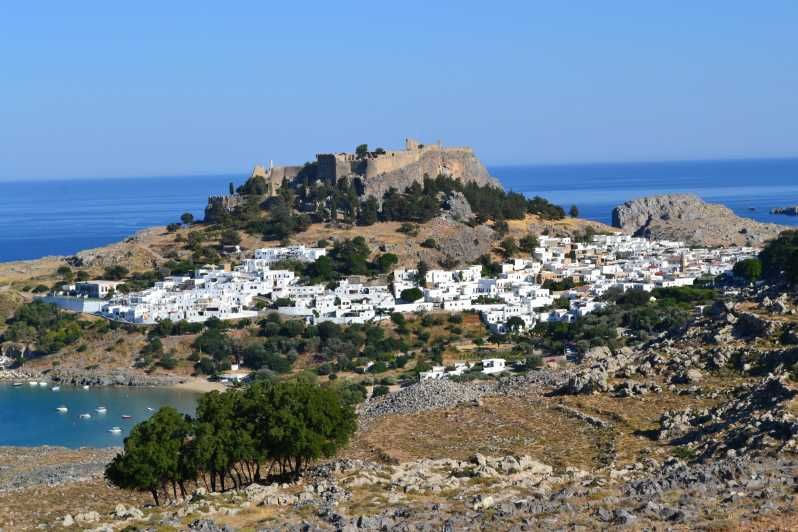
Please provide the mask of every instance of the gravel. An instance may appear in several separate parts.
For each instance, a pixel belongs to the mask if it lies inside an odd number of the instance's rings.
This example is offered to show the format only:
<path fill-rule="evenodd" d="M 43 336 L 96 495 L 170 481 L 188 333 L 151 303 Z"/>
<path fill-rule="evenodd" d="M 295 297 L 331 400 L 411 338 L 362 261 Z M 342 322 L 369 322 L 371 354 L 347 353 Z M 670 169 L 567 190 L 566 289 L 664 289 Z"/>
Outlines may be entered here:
<path fill-rule="evenodd" d="M 394 414 L 408 414 L 452 407 L 457 405 L 477 402 L 484 396 L 498 396 L 519 395 L 543 391 L 544 388 L 554 388 L 561 385 L 565 378 L 561 372 L 533 371 L 523 375 L 506 377 L 495 381 L 485 381 L 460 383 L 444 379 L 440 380 L 426 380 L 402 389 L 395 393 L 368 400 L 362 405 L 359 413 L 362 426 L 382 416 Z"/>

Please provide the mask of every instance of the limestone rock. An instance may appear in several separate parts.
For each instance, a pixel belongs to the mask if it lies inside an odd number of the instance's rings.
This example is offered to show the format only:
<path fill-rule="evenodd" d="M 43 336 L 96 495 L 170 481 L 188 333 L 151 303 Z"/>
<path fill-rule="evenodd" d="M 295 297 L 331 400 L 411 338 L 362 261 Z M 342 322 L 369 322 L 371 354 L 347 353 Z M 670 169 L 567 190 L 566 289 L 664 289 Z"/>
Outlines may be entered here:
<path fill-rule="evenodd" d="M 689 244 L 705 246 L 731 246 L 735 245 L 760 246 L 767 240 L 775 237 L 788 227 L 774 224 L 764 224 L 750 219 L 739 217 L 730 209 L 722 205 L 705 203 L 698 196 L 691 194 L 672 194 L 640 198 L 628 201 L 616 207 L 612 214 L 612 225 L 632 234 L 654 239 L 683 241 Z"/>

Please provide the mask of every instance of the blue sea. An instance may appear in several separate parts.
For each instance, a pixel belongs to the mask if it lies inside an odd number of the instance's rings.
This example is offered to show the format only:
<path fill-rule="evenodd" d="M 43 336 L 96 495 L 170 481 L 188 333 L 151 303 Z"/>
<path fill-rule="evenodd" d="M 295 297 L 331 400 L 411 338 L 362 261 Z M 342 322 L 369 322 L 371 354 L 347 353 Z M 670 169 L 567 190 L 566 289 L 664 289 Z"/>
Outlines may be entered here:
<path fill-rule="evenodd" d="M 135 424 L 149 417 L 162 406 L 172 406 L 182 413 L 194 414 L 198 393 L 166 388 L 98 387 L 85 390 L 80 387 L 62 386 L 59 392 L 51 391 L 49 387 L 29 386 L 26 381 L 22 386 L 15 387 L 8 383 L 0 383 L 0 445 L 26 446 L 53 445 L 73 448 L 121 446 L 124 439 Z M 105 414 L 96 413 L 95 408 L 102 406 L 108 408 Z M 122 433 L 116 434 L 108 432 L 114 426 L 122 429 Z M 61 406 L 67 407 L 68 411 L 62 414 L 56 410 Z M 91 419 L 83 419 L 79 416 L 84 413 L 91 414 Z M 130 420 L 121 419 L 123 415 L 131 416 Z"/>
<path fill-rule="evenodd" d="M 178 222 L 182 213 L 189 212 L 201 220 L 208 195 L 227 194 L 229 182 L 241 183 L 244 179 L 239 176 L 212 175 L 208 176 L 157 177 L 26 181 L 27 182 L 0 181 L 0 262 L 37 258 L 49 255 L 65 255 L 119 241 L 145 227 Z"/>
<path fill-rule="evenodd" d="M 694 193 L 709 202 L 725 204 L 739 215 L 760 221 L 798 226 L 798 217 L 769 214 L 772 208 L 798 204 L 798 159 L 761 159 L 750 160 L 626 163 L 542 166 L 512 166 L 490 167 L 491 173 L 499 178 L 505 187 L 529 196 L 540 195 L 568 210 L 572 204 L 578 207 L 581 217 L 610 224 L 612 208 L 624 201 L 639 197 L 670 193 Z"/>
<path fill-rule="evenodd" d="M 178 221 L 180 214 L 187 211 L 201 218 L 207 196 L 226 193 L 229 182 L 242 183 L 244 176 L 216 175 L 204 176 L 122 178 L 15 182 L 0 182 L 0 262 L 36 258 L 48 255 L 66 255 L 121 240 L 141 228 Z M 768 212 L 775 207 L 798 204 L 798 159 L 759 160 L 628 163 L 613 164 L 493 166 L 488 169 L 508 188 L 529 195 L 540 195 L 568 209 L 573 203 L 578 206 L 581 217 L 610 223 L 612 207 L 629 199 L 647 195 L 690 191 L 711 202 L 723 203 L 740 215 L 767 222 L 798 226 L 798 217 L 772 215 Z"/>

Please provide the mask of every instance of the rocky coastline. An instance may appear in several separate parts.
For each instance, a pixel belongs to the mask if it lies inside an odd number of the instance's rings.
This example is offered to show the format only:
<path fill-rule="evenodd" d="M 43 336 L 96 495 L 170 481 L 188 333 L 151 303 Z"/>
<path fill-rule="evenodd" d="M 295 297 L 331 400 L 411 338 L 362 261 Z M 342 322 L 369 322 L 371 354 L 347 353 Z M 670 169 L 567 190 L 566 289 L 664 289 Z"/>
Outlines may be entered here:
<path fill-rule="evenodd" d="M 171 375 L 148 375 L 132 370 L 122 368 L 118 369 L 92 369 L 58 368 L 41 371 L 22 368 L 0 371 L 0 382 L 18 382 L 30 380 L 42 381 L 64 385 L 83 386 L 115 386 L 150 387 L 175 386 L 187 382 L 188 378 Z"/>
<path fill-rule="evenodd" d="M 761 223 L 754 220 L 737 216 L 732 210 L 723 205 L 706 203 L 694 194 L 671 194 L 639 198 L 628 201 L 614 208 L 612 214 L 612 225 L 628 233 L 652 239 L 682 241 L 690 245 L 711 247 L 728 246 L 761 246 L 764 242 L 777 236 L 780 232 L 791 228 L 782 225 Z"/>

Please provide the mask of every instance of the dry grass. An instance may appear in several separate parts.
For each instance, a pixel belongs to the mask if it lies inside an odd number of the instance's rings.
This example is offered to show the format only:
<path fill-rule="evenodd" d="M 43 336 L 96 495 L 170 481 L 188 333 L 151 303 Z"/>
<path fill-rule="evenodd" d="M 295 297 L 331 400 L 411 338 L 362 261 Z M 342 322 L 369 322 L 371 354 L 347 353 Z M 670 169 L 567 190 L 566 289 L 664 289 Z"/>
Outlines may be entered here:
<path fill-rule="evenodd" d="M 9 530 L 29 530 L 42 523 L 54 525 L 56 529 L 61 529 L 60 523 L 65 515 L 81 512 L 97 511 L 106 521 L 117 503 L 122 502 L 127 505 L 141 506 L 151 502 L 151 497 L 145 494 L 130 492 L 123 492 L 107 486 L 103 480 L 96 480 L 85 482 L 73 483 L 55 487 L 40 487 L 0 494 L 0 529 Z"/>
<path fill-rule="evenodd" d="M 494 456 L 501 456 L 509 454 L 528 455 L 556 467 L 574 466 L 589 469 L 597 466 L 605 436 L 603 431 L 567 416 L 553 408 L 551 399 L 531 395 L 524 397 L 485 398 L 482 406 L 461 406 L 453 409 L 432 411 L 408 415 L 387 416 L 372 425 L 367 432 L 359 434 L 345 454 L 368 459 L 377 459 L 388 457 L 401 461 L 423 458 L 444 458 L 467 459 L 478 453 Z"/>

